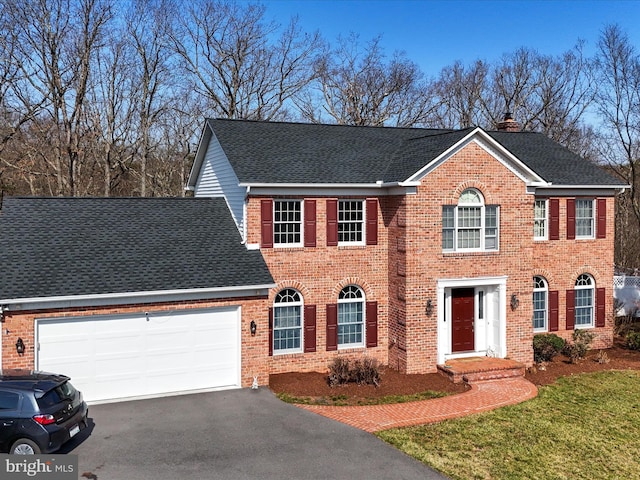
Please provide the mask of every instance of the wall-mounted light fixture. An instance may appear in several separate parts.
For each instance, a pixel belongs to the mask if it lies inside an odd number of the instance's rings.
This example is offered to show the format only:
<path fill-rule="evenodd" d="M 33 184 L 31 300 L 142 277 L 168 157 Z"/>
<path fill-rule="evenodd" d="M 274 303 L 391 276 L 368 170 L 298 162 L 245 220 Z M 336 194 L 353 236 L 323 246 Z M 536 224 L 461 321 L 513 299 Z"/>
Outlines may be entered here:
<path fill-rule="evenodd" d="M 434 309 L 432 300 L 430 298 L 428 299 L 427 300 L 425 310 L 426 315 L 429 317 L 433 314 L 433 309 Z"/>
<path fill-rule="evenodd" d="M 18 338 L 16 344 L 16 350 L 19 355 L 23 355 L 25 350 L 25 345 L 22 339 L 20 338 Z"/>
<path fill-rule="evenodd" d="M 514 310 L 518 308 L 519 304 L 519 300 L 516 294 L 514 292 L 511 296 L 510 303 L 511 309 Z"/>
<path fill-rule="evenodd" d="M 257 325 L 255 321 L 253 319 L 250 323 L 250 331 L 252 336 L 256 334 L 257 329 Z"/>

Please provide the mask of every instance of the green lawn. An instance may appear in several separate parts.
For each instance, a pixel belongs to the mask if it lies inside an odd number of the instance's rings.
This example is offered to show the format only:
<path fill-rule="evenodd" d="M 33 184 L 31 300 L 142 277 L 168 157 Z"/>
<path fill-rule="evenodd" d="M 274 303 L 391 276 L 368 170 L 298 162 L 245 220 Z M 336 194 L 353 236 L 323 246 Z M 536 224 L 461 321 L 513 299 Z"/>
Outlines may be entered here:
<path fill-rule="evenodd" d="M 389 430 L 377 433 L 379 437 L 453 479 L 545 479 L 589 479 L 640 479 L 640 371 L 620 372 L 604 372 L 567 377 L 550 386 L 542 387 L 537 398 L 516 406 L 506 407 L 487 413 L 425 426 Z"/>

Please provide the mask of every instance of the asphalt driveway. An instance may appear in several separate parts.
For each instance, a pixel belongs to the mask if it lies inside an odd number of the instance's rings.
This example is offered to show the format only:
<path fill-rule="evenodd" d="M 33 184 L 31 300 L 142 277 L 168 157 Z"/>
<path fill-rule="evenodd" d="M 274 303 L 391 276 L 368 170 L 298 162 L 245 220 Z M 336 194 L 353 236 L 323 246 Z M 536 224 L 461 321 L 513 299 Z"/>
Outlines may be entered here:
<path fill-rule="evenodd" d="M 84 431 L 65 448 L 65 452 L 79 455 L 79 478 L 93 480 L 144 480 L 207 479 L 216 480 L 267 479 L 398 479 L 417 480 L 444 479 L 444 477 L 366 432 L 281 402 L 266 387 L 256 390 L 244 389 L 90 406 L 89 416 L 93 421 L 92 427 Z"/>

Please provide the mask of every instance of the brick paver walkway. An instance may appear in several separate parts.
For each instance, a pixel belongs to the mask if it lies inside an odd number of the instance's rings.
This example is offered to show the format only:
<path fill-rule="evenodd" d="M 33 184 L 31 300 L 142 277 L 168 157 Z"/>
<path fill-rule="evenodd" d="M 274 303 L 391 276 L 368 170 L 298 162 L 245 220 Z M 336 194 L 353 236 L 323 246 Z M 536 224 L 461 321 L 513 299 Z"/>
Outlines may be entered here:
<path fill-rule="evenodd" d="M 464 393 L 435 399 L 396 404 L 363 406 L 344 406 L 340 407 L 313 405 L 298 405 L 299 407 L 339 421 L 368 432 L 374 432 L 386 429 L 432 423 L 491 410 L 508 405 L 517 404 L 537 396 L 537 387 L 523 377 L 515 377 L 496 380 L 479 381 L 471 384 L 471 389 Z"/>

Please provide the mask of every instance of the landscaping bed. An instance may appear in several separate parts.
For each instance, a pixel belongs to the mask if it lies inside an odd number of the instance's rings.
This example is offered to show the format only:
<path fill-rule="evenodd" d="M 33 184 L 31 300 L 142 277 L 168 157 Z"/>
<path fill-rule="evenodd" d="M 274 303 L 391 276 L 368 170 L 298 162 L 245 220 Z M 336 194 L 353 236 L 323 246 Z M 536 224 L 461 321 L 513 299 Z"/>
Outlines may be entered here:
<path fill-rule="evenodd" d="M 435 392 L 434 396 L 461 393 L 467 390 L 466 385 L 454 384 L 438 373 L 420 374 L 402 374 L 393 369 L 382 367 L 380 371 L 381 384 L 377 387 L 370 385 L 360 385 L 352 383 L 333 387 L 329 386 L 326 373 L 290 373 L 270 375 L 269 386 L 274 393 L 302 399 L 306 399 L 304 403 L 324 403 L 344 405 L 355 405 L 367 403 L 386 397 L 417 395 L 426 392 Z M 548 385 L 553 383 L 560 377 L 581 373 L 608 370 L 640 370 L 640 352 L 626 349 L 621 339 L 616 339 L 614 346 L 604 351 L 609 362 L 599 364 L 598 359 L 603 357 L 598 350 L 590 350 L 585 358 L 576 363 L 571 363 L 565 355 L 557 355 L 551 362 L 528 369 L 526 378 L 536 385 Z"/>

